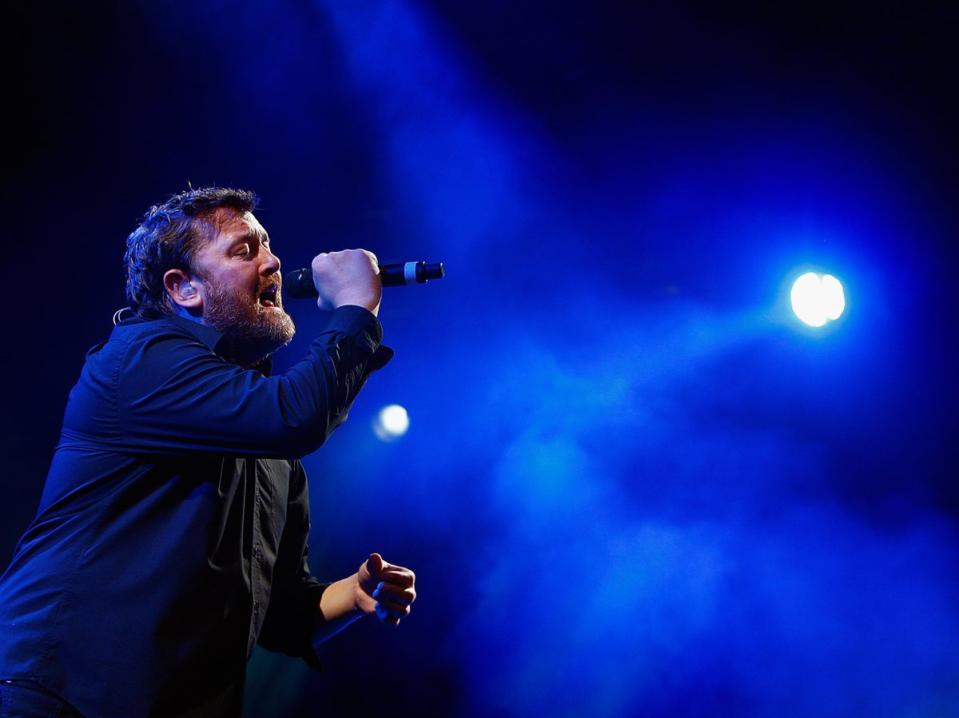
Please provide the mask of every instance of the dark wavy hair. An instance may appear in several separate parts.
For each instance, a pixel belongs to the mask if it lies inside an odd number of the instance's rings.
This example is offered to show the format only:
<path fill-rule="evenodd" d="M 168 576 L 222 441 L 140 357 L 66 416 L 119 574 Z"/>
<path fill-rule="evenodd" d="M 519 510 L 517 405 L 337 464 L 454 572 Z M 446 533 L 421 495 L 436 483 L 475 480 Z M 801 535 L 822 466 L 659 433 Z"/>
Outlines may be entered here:
<path fill-rule="evenodd" d="M 219 208 L 230 208 L 239 212 L 252 211 L 258 205 L 258 198 L 250 191 L 218 187 L 194 188 L 172 195 L 165 203 L 150 208 L 139 225 L 127 238 L 124 260 L 126 272 L 126 296 L 131 308 L 139 317 L 150 319 L 175 312 L 163 285 L 163 274 L 170 269 L 177 268 L 188 272 L 192 271 L 192 261 L 199 247 L 214 236 L 215 227 L 210 222 Z"/>

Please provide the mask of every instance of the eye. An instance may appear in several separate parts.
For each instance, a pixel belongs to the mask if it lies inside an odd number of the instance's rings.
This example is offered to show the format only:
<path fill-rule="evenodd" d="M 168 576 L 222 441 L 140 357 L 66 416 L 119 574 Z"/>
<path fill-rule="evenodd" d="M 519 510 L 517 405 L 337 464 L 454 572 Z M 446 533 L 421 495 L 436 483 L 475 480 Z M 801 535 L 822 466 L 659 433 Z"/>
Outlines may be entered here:
<path fill-rule="evenodd" d="M 249 243 L 245 243 L 238 246 L 234 254 L 235 256 L 240 257 L 248 257 L 251 253 L 251 249 Z"/>

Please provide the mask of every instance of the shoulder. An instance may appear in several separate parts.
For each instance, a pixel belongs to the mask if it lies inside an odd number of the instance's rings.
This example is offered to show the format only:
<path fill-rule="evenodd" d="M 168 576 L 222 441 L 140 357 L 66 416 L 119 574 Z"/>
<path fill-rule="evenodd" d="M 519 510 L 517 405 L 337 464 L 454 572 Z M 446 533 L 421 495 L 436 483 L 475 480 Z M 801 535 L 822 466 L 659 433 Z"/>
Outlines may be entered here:
<path fill-rule="evenodd" d="M 124 397 L 132 391 L 136 395 L 184 376 L 195 377 L 198 371 L 207 370 L 219 371 L 232 368 L 213 350 L 218 334 L 210 328 L 184 320 L 170 317 L 149 320 L 133 319 L 122 322 L 115 326 L 108 340 L 94 347 L 88 352 L 81 378 L 81 384 L 89 384 L 120 391 Z"/>
<path fill-rule="evenodd" d="M 65 413 L 64 428 L 102 437 L 120 433 L 119 405 L 124 397 L 141 396 L 164 382 L 165 373 L 183 357 L 191 355 L 195 358 L 212 357 L 212 352 L 186 327 L 162 318 L 154 320 L 131 319 L 118 324 L 107 339 L 88 350 L 78 381 L 70 392 Z"/>
<path fill-rule="evenodd" d="M 115 327 L 110 341 L 117 341 L 121 343 L 129 343 L 135 341 L 150 341 L 157 338 L 183 338 L 203 344 L 212 350 L 223 334 L 213 328 L 185 318 L 173 315 L 169 315 L 160 318 L 152 319 L 145 319 L 135 318 L 122 322 Z"/>
<path fill-rule="evenodd" d="M 98 354 L 105 359 L 111 358 L 142 360 L 171 352 L 176 353 L 185 349 L 196 353 L 212 355 L 221 334 L 212 328 L 174 315 L 155 319 L 132 319 L 122 322 L 115 327 L 108 341 L 91 349 L 88 355 L 88 361 Z"/>

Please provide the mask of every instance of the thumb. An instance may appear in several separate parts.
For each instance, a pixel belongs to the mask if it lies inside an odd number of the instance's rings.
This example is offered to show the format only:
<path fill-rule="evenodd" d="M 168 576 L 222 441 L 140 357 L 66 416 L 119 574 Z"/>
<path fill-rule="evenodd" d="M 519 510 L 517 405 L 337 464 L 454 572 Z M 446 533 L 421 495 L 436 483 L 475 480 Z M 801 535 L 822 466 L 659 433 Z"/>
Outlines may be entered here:
<path fill-rule="evenodd" d="M 378 574 L 384 569 L 387 564 L 379 553 L 373 552 L 375 553 L 371 553 L 366 563 L 366 567 L 372 577 Z"/>

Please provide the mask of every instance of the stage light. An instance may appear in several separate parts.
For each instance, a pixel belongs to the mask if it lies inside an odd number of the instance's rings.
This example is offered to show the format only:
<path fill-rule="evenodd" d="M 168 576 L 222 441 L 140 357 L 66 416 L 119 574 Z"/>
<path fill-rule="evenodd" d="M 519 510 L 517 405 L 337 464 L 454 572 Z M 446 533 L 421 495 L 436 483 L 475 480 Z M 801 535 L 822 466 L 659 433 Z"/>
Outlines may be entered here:
<path fill-rule="evenodd" d="M 845 307 L 844 291 L 840 282 L 833 276 L 828 274 L 820 275 L 813 272 L 807 272 L 798 278 L 793 284 L 790 295 L 792 308 L 797 317 L 806 324 L 813 327 L 820 327 L 840 317 Z"/>
<path fill-rule="evenodd" d="M 404 407 L 396 404 L 391 404 L 380 410 L 373 423 L 373 431 L 378 438 L 383 441 L 393 441 L 406 433 L 409 427 L 409 419 L 407 411 Z"/>

